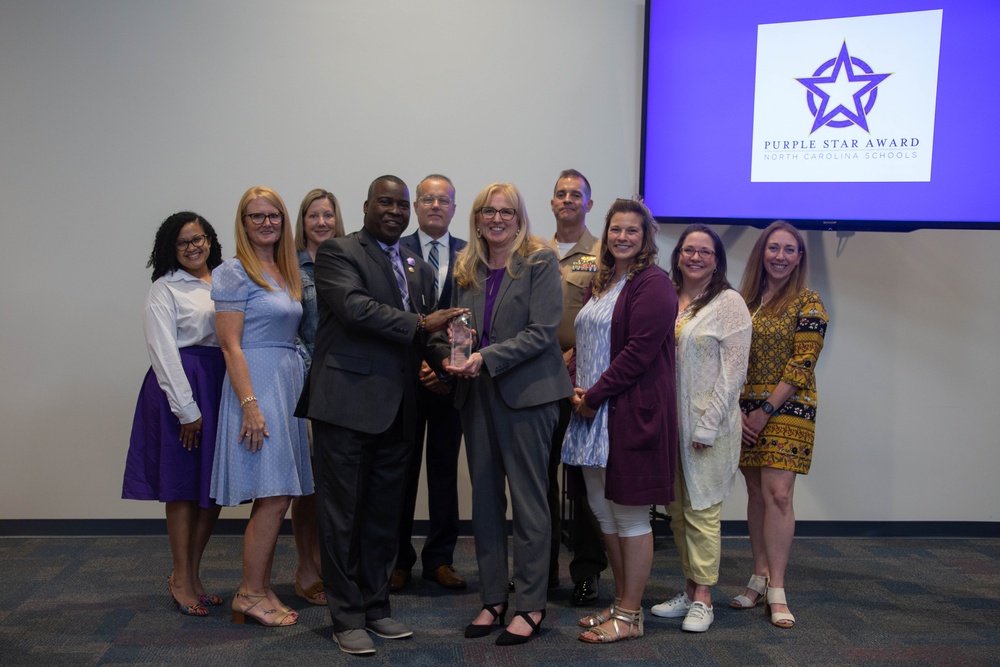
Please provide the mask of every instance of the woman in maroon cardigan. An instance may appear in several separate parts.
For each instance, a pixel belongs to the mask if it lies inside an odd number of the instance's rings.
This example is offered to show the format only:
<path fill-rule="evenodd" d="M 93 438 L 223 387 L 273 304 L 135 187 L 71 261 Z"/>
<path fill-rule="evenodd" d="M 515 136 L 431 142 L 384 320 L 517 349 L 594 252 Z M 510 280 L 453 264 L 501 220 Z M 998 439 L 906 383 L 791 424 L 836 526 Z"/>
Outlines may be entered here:
<path fill-rule="evenodd" d="M 578 637 L 589 643 L 606 643 L 644 635 L 641 601 L 653 559 L 653 538 L 649 518 L 649 504 L 668 504 L 673 498 L 673 482 L 677 465 L 677 417 L 674 367 L 675 361 L 674 322 L 677 311 L 677 295 L 666 273 L 657 266 L 656 223 L 642 202 L 618 198 L 608 212 L 602 238 L 599 269 L 576 321 L 575 382 L 574 411 L 563 447 L 563 462 L 582 467 L 589 502 L 600 524 L 615 580 L 615 602 L 607 609 L 580 619 L 579 626 L 589 628 Z"/>

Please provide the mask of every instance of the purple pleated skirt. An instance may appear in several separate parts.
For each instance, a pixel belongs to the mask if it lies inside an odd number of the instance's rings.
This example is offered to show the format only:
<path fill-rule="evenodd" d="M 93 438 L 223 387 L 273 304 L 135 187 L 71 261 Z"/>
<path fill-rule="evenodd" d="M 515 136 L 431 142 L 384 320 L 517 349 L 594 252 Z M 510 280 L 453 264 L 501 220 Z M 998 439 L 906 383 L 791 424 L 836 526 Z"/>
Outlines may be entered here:
<path fill-rule="evenodd" d="M 180 422 L 171 411 L 166 395 L 159 386 L 152 368 L 147 372 L 137 401 L 125 469 L 122 496 L 127 499 L 171 501 L 195 501 L 203 508 L 214 506 L 210 491 L 221 392 L 226 369 L 222 352 L 218 347 L 192 346 L 180 349 L 181 362 L 191 387 L 194 399 L 202 414 L 201 441 L 200 446 L 189 451 L 180 443 Z"/>

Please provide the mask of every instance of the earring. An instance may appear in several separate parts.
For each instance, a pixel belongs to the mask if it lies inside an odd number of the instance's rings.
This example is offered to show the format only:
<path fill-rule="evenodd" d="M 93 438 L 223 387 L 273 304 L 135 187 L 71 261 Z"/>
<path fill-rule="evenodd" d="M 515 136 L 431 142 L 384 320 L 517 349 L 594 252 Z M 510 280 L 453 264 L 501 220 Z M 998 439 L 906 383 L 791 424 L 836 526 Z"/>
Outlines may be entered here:
<path fill-rule="evenodd" d="M 477 225 L 476 230 L 477 239 L 482 237 L 482 233 L 480 228 Z"/>

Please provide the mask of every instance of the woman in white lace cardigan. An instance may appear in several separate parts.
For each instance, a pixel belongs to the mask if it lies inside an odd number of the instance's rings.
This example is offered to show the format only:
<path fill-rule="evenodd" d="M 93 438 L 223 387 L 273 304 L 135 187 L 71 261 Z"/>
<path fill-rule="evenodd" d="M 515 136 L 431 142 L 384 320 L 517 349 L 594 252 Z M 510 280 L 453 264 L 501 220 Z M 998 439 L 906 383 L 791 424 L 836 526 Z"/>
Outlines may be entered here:
<path fill-rule="evenodd" d="M 706 225 L 694 224 L 685 229 L 671 255 L 671 276 L 678 293 L 679 305 L 675 331 L 677 346 L 676 384 L 678 400 L 680 463 L 675 489 L 675 500 L 667 507 L 686 582 L 685 591 L 652 609 L 654 615 L 665 617 L 685 617 L 680 629 L 692 632 L 706 632 L 715 618 L 711 600 L 711 586 L 717 583 L 721 554 L 721 504 L 730 492 L 738 469 L 742 428 L 739 398 L 746 374 L 752 331 L 751 318 L 743 298 L 730 285 L 726 277 L 727 264 L 724 246 L 718 234 Z"/>

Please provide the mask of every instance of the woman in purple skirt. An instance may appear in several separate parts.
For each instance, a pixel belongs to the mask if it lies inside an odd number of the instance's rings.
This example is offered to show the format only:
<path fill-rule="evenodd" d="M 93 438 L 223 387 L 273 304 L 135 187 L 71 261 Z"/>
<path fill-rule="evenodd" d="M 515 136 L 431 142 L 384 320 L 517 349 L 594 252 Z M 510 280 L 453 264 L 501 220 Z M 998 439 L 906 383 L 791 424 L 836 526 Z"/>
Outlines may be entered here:
<path fill-rule="evenodd" d="M 153 267 L 152 284 L 143 313 L 143 326 L 151 364 L 141 389 L 135 412 L 123 484 L 122 498 L 164 501 L 174 570 L 167 580 L 168 591 L 181 614 L 206 617 L 207 606 L 223 604 L 223 599 L 206 593 L 199 578 L 200 560 L 221 510 L 209 496 L 219 408 L 225 365 L 215 331 L 215 313 L 211 293 L 211 270 L 221 264 L 221 248 L 213 226 L 193 212 L 179 212 L 166 219 L 158 230 L 147 267 Z"/>

